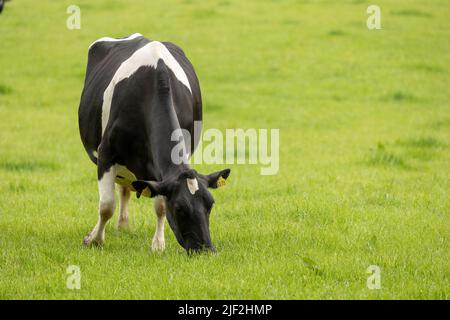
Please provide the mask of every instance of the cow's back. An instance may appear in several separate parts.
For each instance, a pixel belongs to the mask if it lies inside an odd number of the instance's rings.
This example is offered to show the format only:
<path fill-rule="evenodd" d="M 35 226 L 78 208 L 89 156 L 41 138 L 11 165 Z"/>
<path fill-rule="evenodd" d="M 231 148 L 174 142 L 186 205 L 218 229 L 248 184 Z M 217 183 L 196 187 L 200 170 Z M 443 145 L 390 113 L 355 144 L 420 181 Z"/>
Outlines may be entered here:
<path fill-rule="evenodd" d="M 96 163 L 97 159 L 96 151 L 102 140 L 104 127 L 102 129 L 102 114 L 104 106 L 104 95 L 111 83 L 116 73 L 123 63 L 129 59 L 135 52 L 153 41 L 136 34 L 127 38 L 121 39 L 102 38 L 93 43 L 89 49 L 88 62 L 84 87 L 79 108 L 79 125 L 81 138 L 84 146 L 91 160 Z M 187 109 L 182 100 L 174 105 L 181 127 L 188 130 L 193 133 L 194 122 L 202 119 L 202 113 L 201 96 L 198 81 L 192 66 L 182 50 L 174 44 L 165 42 L 164 45 L 182 68 L 189 82 L 191 93 L 191 100 Z M 177 102 L 177 96 L 172 97 Z"/>

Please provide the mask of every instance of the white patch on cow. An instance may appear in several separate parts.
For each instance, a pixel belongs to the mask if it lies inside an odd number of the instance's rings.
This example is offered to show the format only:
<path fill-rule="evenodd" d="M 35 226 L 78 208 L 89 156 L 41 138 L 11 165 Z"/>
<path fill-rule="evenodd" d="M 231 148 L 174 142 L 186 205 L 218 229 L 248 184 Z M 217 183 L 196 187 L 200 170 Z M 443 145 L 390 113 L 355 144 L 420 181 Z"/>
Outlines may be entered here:
<path fill-rule="evenodd" d="M 165 203 L 164 197 L 160 196 L 156 196 L 154 204 L 157 217 L 157 224 L 155 233 L 152 242 L 152 250 L 156 251 L 159 250 L 164 251 L 165 247 L 164 226 L 166 214 Z"/>
<path fill-rule="evenodd" d="M 98 182 L 99 193 L 100 201 L 101 204 L 105 204 L 106 206 L 110 206 L 111 203 L 114 203 L 115 199 L 114 190 L 114 179 L 117 173 L 117 169 L 116 166 L 112 166 L 108 171 L 104 173 L 102 177 Z"/>
<path fill-rule="evenodd" d="M 196 178 L 192 179 L 187 178 L 187 186 L 191 194 L 194 195 L 197 190 L 199 190 L 198 183 L 197 179 Z"/>
<path fill-rule="evenodd" d="M 98 39 L 92 43 L 89 47 L 89 50 L 95 43 L 102 42 L 115 42 L 126 41 L 134 39 L 143 35 L 139 33 L 135 33 L 126 38 L 122 38 L 116 39 L 118 38 L 104 37 Z"/>
<path fill-rule="evenodd" d="M 153 41 L 134 52 L 133 55 L 122 63 L 115 73 L 111 81 L 105 91 L 103 96 L 102 115 L 102 136 L 107 125 L 109 118 L 112 99 L 116 84 L 132 75 L 141 67 L 146 66 L 150 66 L 156 69 L 159 59 L 163 60 L 166 66 L 174 73 L 178 80 L 184 84 L 189 90 L 192 93 L 187 76 L 182 68 L 169 51 L 161 42 Z"/>
<path fill-rule="evenodd" d="M 89 246 L 93 243 L 99 244 L 99 245 L 103 244 L 105 235 L 105 227 L 107 222 L 112 216 L 114 212 L 115 206 L 115 196 L 114 192 L 115 188 L 114 182 L 114 178 L 116 174 L 116 169 L 113 165 L 108 171 L 104 173 L 102 177 L 98 182 L 99 198 L 99 215 L 98 222 L 88 236 L 84 240 L 84 244 Z"/>
<path fill-rule="evenodd" d="M 97 151 L 93 150 L 95 151 L 92 151 L 92 155 L 96 158 L 98 159 L 98 155 Z"/>

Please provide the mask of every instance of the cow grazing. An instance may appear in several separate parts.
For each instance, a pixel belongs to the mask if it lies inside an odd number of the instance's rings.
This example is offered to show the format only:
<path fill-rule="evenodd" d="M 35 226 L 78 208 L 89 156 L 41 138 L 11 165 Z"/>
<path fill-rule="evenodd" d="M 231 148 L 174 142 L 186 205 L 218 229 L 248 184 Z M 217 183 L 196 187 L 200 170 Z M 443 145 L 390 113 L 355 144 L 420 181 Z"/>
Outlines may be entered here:
<path fill-rule="evenodd" d="M 97 165 L 99 197 L 99 216 L 97 224 L 84 240 L 84 245 L 103 244 L 106 223 L 113 215 L 115 208 L 115 183 L 119 190 L 119 228 L 128 228 L 128 204 L 131 192 L 150 197 L 155 197 L 155 209 L 157 217 L 156 231 L 152 243 L 152 250 L 161 250 L 165 249 L 164 224 L 166 216 L 179 244 L 188 251 L 215 250 L 210 238 L 209 217 L 214 200 L 207 188 L 217 188 L 230 174 L 229 168 L 205 176 L 190 168 L 186 162 L 177 165 L 171 158 L 171 151 L 178 142 L 170 139 L 174 130 L 185 129 L 194 137 L 194 121 L 202 120 L 202 102 L 198 80 L 191 64 L 181 49 L 172 43 L 152 41 L 139 34 L 134 34 L 124 39 L 101 38 L 89 46 L 87 71 L 79 108 L 79 126 L 82 142 L 91 160 Z M 196 146 L 193 138 L 190 150 L 194 150 Z"/>

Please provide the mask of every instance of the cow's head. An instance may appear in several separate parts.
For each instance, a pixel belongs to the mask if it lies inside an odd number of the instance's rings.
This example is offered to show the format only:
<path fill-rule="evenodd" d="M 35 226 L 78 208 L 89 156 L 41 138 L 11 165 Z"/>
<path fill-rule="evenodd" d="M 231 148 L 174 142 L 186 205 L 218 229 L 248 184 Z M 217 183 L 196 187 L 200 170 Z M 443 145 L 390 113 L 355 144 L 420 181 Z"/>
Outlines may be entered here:
<path fill-rule="evenodd" d="M 209 226 L 209 218 L 212 207 L 214 203 L 214 199 L 207 188 L 216 188 L 222 185 L 228 177 L 230 173 L 230 168 L 207 175 L 198 174 L 195 170 L 188 170 L 182 173 L 177 176 L 160 182 L 140 180 L 133 182 L 133 186 L 137 192 L 138 196 L 148 189 L 152 198 L 159 195 L 166 197 L 166 214 L 169 224 L 181 246 L 189 253 L 205 250 L 214 252 L 215 248 L 211 241 Z"/>

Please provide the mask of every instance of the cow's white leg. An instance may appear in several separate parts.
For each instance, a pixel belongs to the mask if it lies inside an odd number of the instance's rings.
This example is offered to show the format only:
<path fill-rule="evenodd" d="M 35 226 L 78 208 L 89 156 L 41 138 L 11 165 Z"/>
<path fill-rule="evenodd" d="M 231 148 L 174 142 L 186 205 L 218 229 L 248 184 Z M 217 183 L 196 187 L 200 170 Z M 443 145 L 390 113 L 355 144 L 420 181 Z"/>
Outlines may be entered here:
<path fill-rule="evenodd" d="M 157 219 L 156 230 L 153 238 L 152 245 L 152 250 L 161 250 L 161 251 L 165 249 L 165 245 L 164 228 L 166 213 L 165 202 L 164 197 L 158 195 L 155 199 L 155 203 L 154 203 Z"/>
<path fill-rule="evenodd" d="M 128 214 L 128 207 L 130 196 L 130 188 L 124 186 L 118 185 L 119 195 L 119 213 L 118 228 L 121 229 L 128 229 L 129 227 Z"/>
<path fill-rule="evenodd" d="M 90 246 L 91 244 L 100 245 L 104 244 L 105 231 L 105 227 L 108 220 L 113 216 L 115 208 L 115 195 L 114 193 L 116 170 L 113 165 L 109 170 L 103 174 L 102 178 L 98 181 L 99 195 L 100 198 L 99 203 L 99 218 L 97 224 L 89 235 L 85 237 L 84 242 L 85 245 Z"/>

